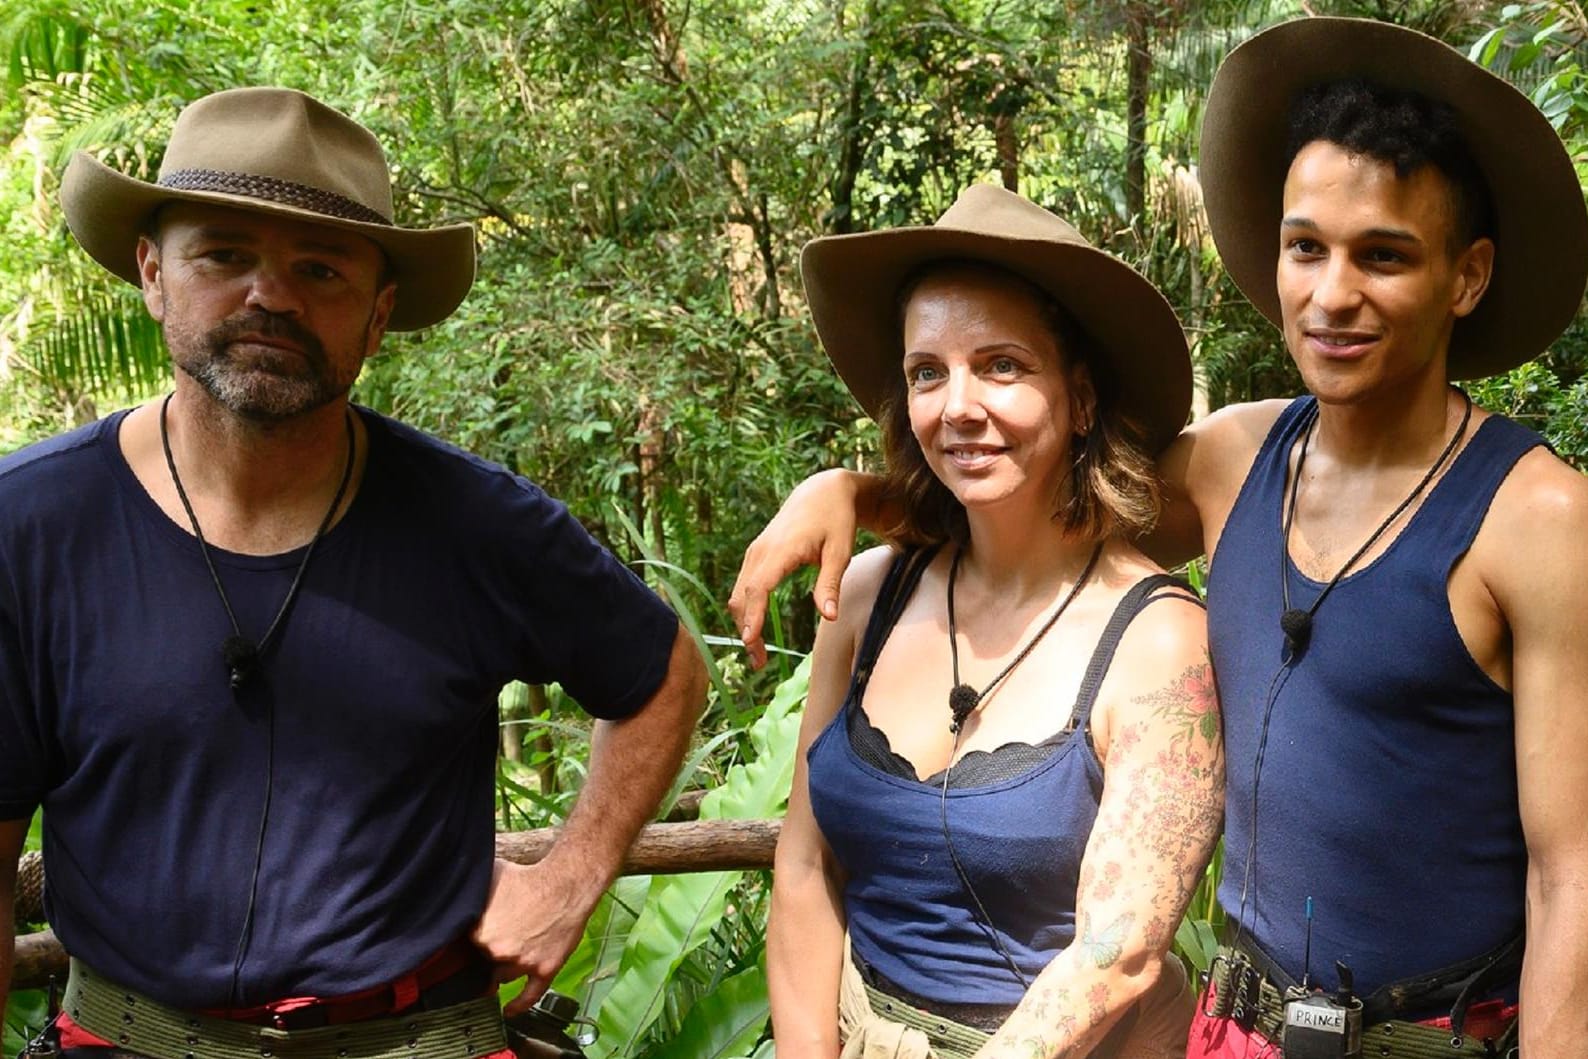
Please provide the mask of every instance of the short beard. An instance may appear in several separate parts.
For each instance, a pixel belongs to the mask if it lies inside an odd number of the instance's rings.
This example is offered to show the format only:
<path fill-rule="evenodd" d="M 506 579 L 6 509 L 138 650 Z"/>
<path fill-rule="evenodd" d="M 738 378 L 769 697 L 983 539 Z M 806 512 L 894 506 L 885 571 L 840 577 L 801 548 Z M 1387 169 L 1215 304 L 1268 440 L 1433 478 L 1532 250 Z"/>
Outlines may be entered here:
<path fill-rule="evenodd" d="M 215 402 L 240 417 L 260 423 L 276 423 L 292 419 L 331 403 L 347 393 L 356 377 L 341 379 L 334 374 L 320 339 L 290 317 L 256 310 L 230 317 L 196 339 L 198 356 L 175 356 L 177 366 L 196 381 Z M 293 357 L 293 371 L 274 371 L 267 367 L 239 368 L 232 356 L 229 346 L 247 334 L 286 339 L 300 348 L 304 363 L 285 351 L 281 358 Z M 370 322 L 366 320 L 365 335 L 367 340 Z"/>

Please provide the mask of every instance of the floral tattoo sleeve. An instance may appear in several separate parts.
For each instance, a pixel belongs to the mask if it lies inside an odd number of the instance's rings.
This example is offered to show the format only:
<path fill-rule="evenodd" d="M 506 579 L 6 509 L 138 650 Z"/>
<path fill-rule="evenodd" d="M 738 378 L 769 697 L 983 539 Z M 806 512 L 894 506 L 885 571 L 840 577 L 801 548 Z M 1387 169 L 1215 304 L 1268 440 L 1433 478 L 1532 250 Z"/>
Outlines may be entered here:
<path fill-rule="evenodd" d="M 1104 794 L 1082 865 L 1078 887 L 1075 942 L 1036 980 L 1012 1018 L 980 1054 L 1040 1059 L 1086 1055 L 1130 1000 L 1132 979 L 1167 950 L 1183 912 L 1203 872 L 1222 825 L 1223 765 L 1219 706 L 1212 666 L 1204 657 L 1154 688 L 1137 689 L 1119 706 L 1106 757 Z"/>

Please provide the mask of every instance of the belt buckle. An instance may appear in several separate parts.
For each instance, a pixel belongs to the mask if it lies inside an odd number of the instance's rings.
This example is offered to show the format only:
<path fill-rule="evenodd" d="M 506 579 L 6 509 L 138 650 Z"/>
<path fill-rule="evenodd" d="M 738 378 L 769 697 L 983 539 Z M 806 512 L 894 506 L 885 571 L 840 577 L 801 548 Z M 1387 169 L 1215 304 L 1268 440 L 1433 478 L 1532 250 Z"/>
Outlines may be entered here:
<path fill-rule="evenodd" d="M 326 1004 L 316 1003 L 285 1011 L 269 1013 L 269 1025 L 275 1029 L 288 1032 L 294 1032 L 302 1030 L 322 1028 L 330 1024 L 329 1013 Z"/>
<path fill-rule="evenodd" d="M 1238 983 L 1232 991 L 1231 1019 L 1244 1031 L 1249 1033 L 1254 1030 L 1259 1013 L 1262 976 L 1250 963 L 1243 961 L 1238 964 L 1232 964 L 1232 978 L 1238 978 Z"/>

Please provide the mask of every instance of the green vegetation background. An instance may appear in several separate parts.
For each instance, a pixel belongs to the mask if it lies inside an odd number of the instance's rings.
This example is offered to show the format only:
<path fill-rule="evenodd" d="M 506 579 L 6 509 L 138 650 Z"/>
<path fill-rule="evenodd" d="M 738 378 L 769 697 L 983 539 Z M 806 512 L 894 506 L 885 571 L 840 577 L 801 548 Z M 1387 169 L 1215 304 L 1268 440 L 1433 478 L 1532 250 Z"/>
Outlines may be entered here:
<path fill-rule="evenodd" d="M 389 147 L 402 223 L 472 221 L 480 231 L 480 280 L 461 311 L 437 329 L 391 338 L 358 385 L 357 398 L 535 478 L 664 590 L 686 616 L 713 668 L 712 706 L 678 788 L 711 788 L 702 816 L 776 816 L 783 808 L 814 620 L 799 585 L 780 594 L 773 618 L 787 653 L 759 676 L 741 667 L 722 607 L 742 548 L 793 484 L 819 466 L 875 466 L 877 436 L 829 371 L 804 312 L 796 268 L 800 245 L 816 235 L 930 221 L 970 181 L 999 180 L 1052 207 L 1164 288 L 1194 340 L 1201 410 L 1299 390 L 1276 333 L 1245 303 L 1222 272 L 1206 231 L 1194 167 L 1202 98 L 1220 57 L 1259 28 L 1302 12 L 1301 0 L 919 0 L 345 0 L 337 5 L 291 0 L 9 0 L 0 13 L 0 453 L 161 391 L 165 355 L 133 289 L 107 277 L 74 246 L 55 205 L 59 176 L 76 148 L 148 179 L 180 105 L 211 90 L 267 82 L 305 89 L 357 116 Z M 581 997 L 603 1033 L 591 1054 L 678 1058 L 768 1055 L 763 947 L 768 880 L 764 872 L 624 879 L 603 904 L 558 986 Z M 1588 160 L 1588 18 L 1580 2 L 1328 1 L 1307 9 L 1388 19 L 1437 35 L 1512 78 L 1557 123 L 1581 169 Z M 556 687 L 504 691 L 499 823 L 513 829 L 556 823 L 578 787 L 587 728 Z M 1588 330 L 1579 322 L 1538 362 L 1474 386 L 1475 397 L 1541 430 L 1579 467 L 1588 459 Z M 1204 967 L 1219 912 L 1205 889 L 1179 935 L 1181 953 Z M 14 997 L 11 1024 L 38 1018 L 39 996 Z"/>

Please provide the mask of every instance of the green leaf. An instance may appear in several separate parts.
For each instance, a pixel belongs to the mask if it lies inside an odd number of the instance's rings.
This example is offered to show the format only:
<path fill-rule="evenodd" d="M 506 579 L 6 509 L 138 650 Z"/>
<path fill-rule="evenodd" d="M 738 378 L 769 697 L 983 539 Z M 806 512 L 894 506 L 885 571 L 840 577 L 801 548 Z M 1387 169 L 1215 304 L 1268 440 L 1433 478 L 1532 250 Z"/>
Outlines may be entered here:
<path fill-rule="evenodd" d="M 1505 30 L 1504 26 L 1498 26 L 1491 29 L 1481 36 L 1468 51 L 1468 59 L 1485 67 L 1492 67 L 1500 48 L 1504 44 Z"/>
<path fill-rule="evenodd" d="M 1216 712 L 1209 712 L 1203 716 L 1199 722 L 1199 730 L 1202 737 L 1210 743 L 1214 743 L 1219 738 L 1219 718 Z"/>
<path fill-rule="evenodd" d="M 808 655 L 795 670 L 792 676 L 777 687 L 764 713 L 750 729 L 749 736 L 755 755 L 749 762 L 731 768 L 723 785 L 706 795 L 701 806 L 701 819 L 755 819 L 781 815 L 786 806 L 788 792 L 792 782 L 800 717 L 808 689 L 811 661 Z"/>
<path fill-rule="evenodd" d="M 691 784 L 697 772 L 712 756 L 719 747 L 740 735 L 740 730 L 733 728 L 729 728 L 715 735 L 701 746 L 686 760 L 677 777 L 659 807 L 659 814 L 664 815 L 672 809 L 685 789 Z"/>
<path fill-rule="evenodd" d="M 723 980 L 717 988 L 701 997 L 689 1010 L 678 1032 L 660 1048 L 649 1053 L 649 1059 L 728 1059 L 746 1054 L 764 1032 L 769 1019 L 769 1006 L 765 971 L 757 965 Z"/>
<path fill-rule="evenodd" d="M 595 1016 L 602 1036 L 589 1050 L 600 1059 L 632 1055 L 638 1042 L 660 1015 L 670 982 L 683 960 L 709 937 L 724 915 L 727 896 L 743 872 L 717 872 L 654 878 L 646 903 L 629 935 L 614 984 Z M 808 686 L 810 662 L 807 658 L 791 678 L 778 687 L 761 718 L 750 728 L 749 737 L 756 756 L 730 769 L 722 785 L 706 796 L 701 805 L 701 819 L 755 819 L 781 814 L 792 780 L 801 706 Z"/>
<path fill-rule="evenodd" d="M 705 940 L 724 913 L 727 893 L 738 878 L 739 872 L 716 872 L 657 878 L 624 949 L 614 985 L 602 1003 L 595 1018 L 602 1037 L 590 1049 L 599 1058 L 632 1055 L 638 1041 L 660 1014 L 671 978 L 685 957 Z"/>
<path fill-rule="evenodd" d="M 29 1036 L 42 1028 L 46 1019 L 47 993 L 43 990 L 28 990 L 11 993 L 6 1008 L 3 1042 L 6 1057 L 17 1055 L 25 1045 Z"/>
<path fill-rule="evenodd" d="M 1218 948 L 1217 934 L 1207 921 L 1185 918 L 1175 932 L 1174 950 L 1187 959 L 1196 972 L 1207 971 Z"/>
<path fill-rule="evenodd" d="M 613 983 L 623 949 L 637 917 L 637 910 L 651 884 L 651 876 L 622 877 L 602 898 L 586 927 L 584 936 L 552 983 L 552 990 L 579 998 L 583 1012 L 597 1010 Z"/>

